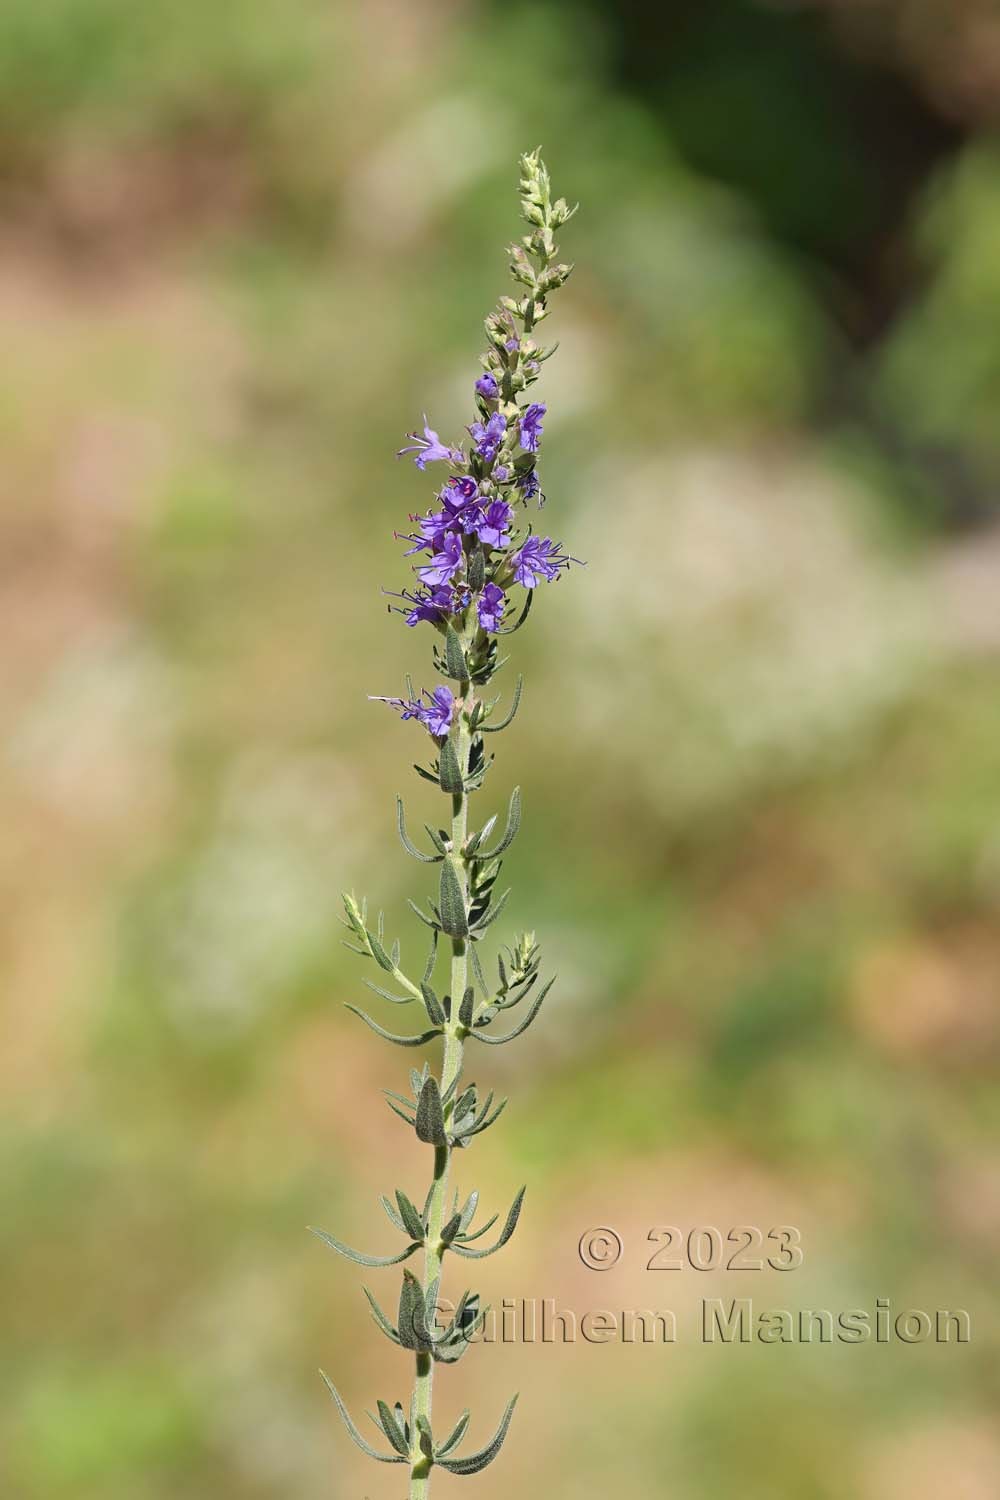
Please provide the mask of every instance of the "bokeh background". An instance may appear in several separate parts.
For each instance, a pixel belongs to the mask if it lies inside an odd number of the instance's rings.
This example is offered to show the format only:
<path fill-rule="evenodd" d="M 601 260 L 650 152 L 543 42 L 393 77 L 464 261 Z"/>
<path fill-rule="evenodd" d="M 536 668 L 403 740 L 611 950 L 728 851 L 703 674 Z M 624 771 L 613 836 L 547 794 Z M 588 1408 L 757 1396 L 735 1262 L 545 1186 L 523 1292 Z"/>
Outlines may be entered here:
<path fill-rule="evenodd" d="M 997 1359 L 1000 620 L 1000 20 L 990 0 L 477 4 L 470 0 L 232 0 L 225 5 L 94 0 L 7 1 L 0 10 L 2 570 L 2 1059 L 0 1470 L 10 1500 L 268 1500 L 402 1496 L 400 1470 L 372 1467 L 349 1446 L 314 1372 L 328 1367 L 357 1411 L 407 1390 L 410 1366 L 369 1325 L 358 1272 L 304 1232 L 311 1221 L 375 1251 L 394 1243 L 375 1198 L 398 1184 L 417 1196 L 427 1159 L 378 1098 L 410 1065 L 342 1010 L 366 993 L 335 921 L 340 888 L 366 890 L 413 953 L 420 934 L 403 901 L 428 883 L 396 845 L 391 796 L 405 790 L 416 826 L 437 808 L 410 770 L 419 736 L 365 699 L 426 673 L 428 643 L 386 614 L 378 591 L 407 579 L 391 531 L 431 488 L 392 452 L 423 411 L 450 437 L 467 421 L 483 316 L 504 286 L 519 151 L 543 141 L 558 191 L 584 204 L 563 240 L 579 267 L 550 324 L 563 348 L 545 372 L 547 525 L 589 564 L 548 590 L 513 650 L 529 686 L 485 795 L 492 811 L 519 779 L 527 801 L 506 931 L 536 926 L 561 980 L 530 1040 L 474 1059 L 479 1080 L 514 1094 L 507 1117 L 460 1166 L 503 1209 L 523 1179 L 531 1188 L 519 1236 L 476 1280 L 489 1297 L 551 1297 L 570 1309 L 672 1307 L 680 1325 L 674 1347 L 507 1347 L 477 1352 L 438 1386 L 443 1419 L 470 1401 L 484 1441 L 511 1389 L 523 1391 L 513 1439 L 475 1493 L 819 1500 L 992 1500 L 1000 1490 Z M 968 1308 L 971 1345 L 703 1348 L 695 1337 L 698 1299 L 752 1295 L 759 1306 Z M 793 1275 L 644 1271 L 654 1225 L 797 1225 L 806 1261 Z M 594 1223 L 623 1234 L 622 1265 L 602 1277 L 581 1267 L 576 1241 Z M 366 1277 L 391 1307 L 397 1272 Z"/>

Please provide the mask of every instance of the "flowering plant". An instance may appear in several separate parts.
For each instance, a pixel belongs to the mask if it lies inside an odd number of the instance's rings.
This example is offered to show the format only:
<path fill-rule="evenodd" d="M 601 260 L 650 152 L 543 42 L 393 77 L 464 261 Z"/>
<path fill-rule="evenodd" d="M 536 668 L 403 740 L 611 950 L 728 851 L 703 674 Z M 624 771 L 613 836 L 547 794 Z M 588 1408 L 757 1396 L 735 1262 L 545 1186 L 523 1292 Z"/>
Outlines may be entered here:
<path fill-rule="evenodd" d="M 431 1422 L 434 1366 L 459 1360 L 485 1317 L 476 1294 L 465 1291 L 445 1328 L 435 1319 L 445 1255 L 473 1261 L 491 1255 L 509 1240 L 518 1222 L 525 1189 L 518 1192 L 494 1243 L 479 1247 L 499 1216 L 474 1229 L 479 1192 L 448 1198 L 452 1156 L 493 1125 L 506 1105 L 462 1078 L 465 1044 L 503 1045 L 524 1033 L 536 1018 L 553 980 L 539 986 L 540 950 L 532 933 L 521 934 L 497 957 L 497 980 L 488 983 L 478 947 L 503 910 L 510 891 L 495 894 L 502 860 L 520 825 L 520 790 L 512 793 L 503 833 L 494 841 L 495 815 L 473 832 L 468 827 L 469 797 L 481 787 L 493 758 L 486 753 L 484 736 L 507 728 L 517 711 L 523 682 L 519 676 L 505 717 L 495 718 L 498 700 L 476 696 L 501 666 L 497 641 L 525 624 L 538 584 L 555 580 L 574 561 L 555 540 L 538 534 L 521 517 L 530 500 L 544 504 L 537 468 L 546 405 L 526 398 L 554 347 L 540 347 L 532 333 L 548 314 L 548 296 L 565 282 L 572 268 L 558 261 L 554 234 L 576 212 L 562 199 L 552 201 L 547 171 L 537 151 L 521 158 L 520 203 L 529 232 L 509 251 L 518 295 L 504 297 L 486 320 L 488 344 L 474 388 L 477 413 L 462 447 L 445 444 L 426 422 L 403 449 L 421 471 L 440 462 L 448 472 L 435 504 L 405 535 L 417 582 L 394 597 L 409 626 L 428 622 L 435 630 L 434 669 L 452 684 L 378 700 L 425 727 L 435 747 L 435 759 L 414 769 L 451 799 L 450 829 L 427 828 L 429 852 L 410 841 L 401 800 L 397 798 L 398 831 L 405 851 L 424 863 L 440 865 L 437 899 L 412 908 L 430 931 L 428 959 L 418 980 L 403 972 L 399 942 L 387 943 L 382 912 L 370 928 L 366 903 L 344 895 L 349 948 L 383 970 L 393 985 L 365 983 L 391 1005 L 421 1007 L 428 1025 L 410 1034 L 396 1034 L 353 1005 L 349 1005 L 381 1038 L 414 1049 L 444 1038 L 440 1078 L 426 1064 L 410 1073 L 410 1095 L 385 1091 L 388 1105 L 433 1151 L 433 1177 L 421 1209 L 400 1189 L 380 1203 L 406 1242 L 399 1254 L 363 1255 L 322 1231 L 313 1231 L 335 1251 L 366 1267 L 392 1267 L 423 1251 L 423 1275 L 405 1269 L 395 1323 L 366 1289 L 374 1320 L 390 1341 L 415 1355 L 415 1382 L 408 1408 L 379 1401 L 376 1426 L 390 1450 L 375 1449 L 354 1425 L 334 1385 L 323 1376 L 354 1442 L 380 1462 L 410 1466 L 410 1500 L 426 1497 L 433 1466 L 461 1476 L 477 1473 L 498 1456 L 517 1400 L 512 1398 L 492 1439 L 477 1452 L 457 1456 L 470 1418 L 467 1410 L 447 1435 L 435 1435 Z M 442 938 L 451 947 L 448 991 L 439 995 L 433 985 Z M 510 1029 L 498 1032 L 495 1022 L 531 997 L 523 1016 Z"/>

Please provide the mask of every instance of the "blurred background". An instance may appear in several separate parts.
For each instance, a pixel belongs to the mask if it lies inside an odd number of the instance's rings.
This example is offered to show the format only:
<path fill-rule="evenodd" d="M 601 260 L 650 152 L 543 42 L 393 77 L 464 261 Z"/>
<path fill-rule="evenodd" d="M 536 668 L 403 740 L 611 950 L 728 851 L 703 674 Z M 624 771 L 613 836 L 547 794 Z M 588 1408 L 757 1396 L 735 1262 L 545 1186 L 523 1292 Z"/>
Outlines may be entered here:
<path fill-rule="evenodd" d="M 543 141 L 558 192 L 584 205 L 563 240 L 578 269 L 548 325 L 563 346 L 544 377 L 546 526 L 588 564 L 546 591 L 513 653 L 528 689 L 484 796 L 483 817 L 522 782 L 526 825 L 508 863 L 515 890 L 502 936 L 535 926 L 561 979 L 530 1041 L 473 1057 L 477 1080 L 514 1095 L 504 1122 L 460 1162 L 460 1181 L 503 1211 L 522 1180 L 531 1186 L 518 1237 L 474 1279 L 489 1298 L 550 1297 L 572 1309 L 674 1308 L 677 1345 L 482 1349 L 438 1383 L 441 1421 L 473 1405 L 473 1446 L 489 1436 L 510 1390 L 523 1392 L 511 1442 L 475 1494 L 743 1496 L 748 1500 L 992 1500 L 1000 1490 L 997 1351 L 1000 620 L 1000 18 L 991 0 L 678 0 L 649 4 L 242 0 L 215 6 L 123 0 L 9 0 L 0 10 L 0 213 L 3 803 L 0 1472 L 11 1500 L 312 1500 L 403 1495 L 401 1470 L 372 1466 L 351 1448 L 315 1372 L 327 1367 L 356 1411 L 409 1390 L 410 1366 L 370 1325 L 360 1283 L 394 1306 L 399 1272 L 359 1272 L 304 1232 L 311 1221 L 373 1252 L 394 1247 L 377 1193 L 422 1190 L 427 1157 L 378 1098 L 411 1064 L 345 1013 L 365 970 L 339 943 L 338 890 L 366 891 L 413 956 L 423 943 L 404 902 L 429 882 L 397 846 L 391 797 L 402 789 L 416 827 L 439 810 L 410 769 L 421 735 L 365 699 L 429 677 L 429 641 L 386 614 L 379 590 L 408 580 L 392 528 L 431 499 L 429 480 L 391 456 L 423 411 L 450 441 L 468 419 L 483 317 L 505 285 L 519 151 Z M 696 1336 L 699 1299 L 753 1295 L 756 1306 L 968 1308 L 971 1345 L 704 1348 Z M 793 1274 L 646 1272 L 653 1226 L 799 1227 L 806 1260 Z M 585 1271 L 576 1242 L 595 1223 L 617 1228 L 626 1252 L 613 1273 Z"/>

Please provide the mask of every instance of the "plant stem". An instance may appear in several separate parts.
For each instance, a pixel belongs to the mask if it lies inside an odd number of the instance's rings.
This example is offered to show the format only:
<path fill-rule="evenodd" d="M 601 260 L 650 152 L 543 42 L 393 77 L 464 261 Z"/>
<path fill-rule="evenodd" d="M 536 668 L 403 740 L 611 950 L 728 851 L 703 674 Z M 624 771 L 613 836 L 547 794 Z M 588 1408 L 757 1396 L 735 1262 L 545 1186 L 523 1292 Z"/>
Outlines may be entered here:
<path fill-rule="evenodd" d="M 446 1214 L 451 1148 L 446 1145 L 435 1149 L 433 1182 L 429 1204 L 424 1261 L 423 1288 L 426 1295 L 441 1275 L 444 1250 L 440 1237 Z M 468 973 L 467 938 L 453 938 L 450 981 L 451 1015 L 446 1029 L 440 1088 L 443 1098 L 462 1072 L 464 1043 L 454 1030 L 458 1023 L 458 1010 L 467 985 Z M 432 1412 L 434 1362 L 430 1354 L 418 1352 L 416 1356 L 411 1463 L 410 1500 L 425 1500 L 429 1493 L 431 1463 L 420 1450 L 416 1419 L 422 1416 L 430 1423 Z M 467 838 L 468 793 L 464 790 L 452 796 L 451 844 L 459 866 L 466 912 L 469 906 L 467 870 L 460 856 Z M 463 780 L 468 774 L 470 736 L 465 715 L 471 712 L 473 705 L 470 681 L 460 683 L 464 710 L 458 718 L 457 756 Z M 446 1120 L 453 1109 L 454 1100 L 445 1109 Z"/>

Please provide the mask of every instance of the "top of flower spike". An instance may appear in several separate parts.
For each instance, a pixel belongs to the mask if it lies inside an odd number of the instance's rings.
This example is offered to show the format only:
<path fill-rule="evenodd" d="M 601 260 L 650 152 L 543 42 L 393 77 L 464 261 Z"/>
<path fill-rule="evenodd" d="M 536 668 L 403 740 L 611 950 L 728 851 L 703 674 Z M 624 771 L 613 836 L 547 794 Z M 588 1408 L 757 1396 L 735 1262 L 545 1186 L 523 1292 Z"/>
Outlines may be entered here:
<path fill-rule="evenodd" d="M 532 498 L 544 503 L 537 468 L 548 406 L 527 396 L 554 349 L 538 345 L 533 332 L 548 314 L 548 297 L 566 281 L 573 267 L 559 261 L 554 232 L 576 212 L 562 198 L 552 202 L 549 176 L 538 150 L 520 158 L 520 208 L 529 232 L 509 248 L 510 268 L 519 295 L 502 297 L 485 324 L 489 348 L 479 357 L 482 371 L 472 383 L 476 414 L 467 427 L 468 441 L 460 446 L 443 442 L 424 416 L 423 433 L 413 432 L 398 456 L 411 455 L 421 472 L 431 464 L 444 463 L 450 472 L 427 513 L 410 517 L 414 529 L 398 534 L 410 544 L 405 555 L 414 556 L 415 587 L 397 594 L 408 625 L 429 622 L 443 634 L 450 626 L 468 644 L 471 660 L 479 664 L 476 681 L 485 681 L 495 656 L 491 636 L 517 626 L 504 625 L 513 611 L 508 591 L 517 586 L 528 591 L 557 578 L 574 561 L 554 539 L 535 535 L 530 524 L 518 523 L 519 510 Z"/>

